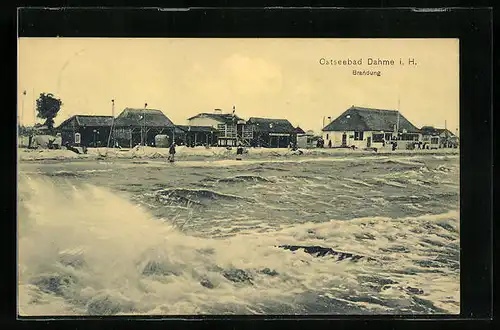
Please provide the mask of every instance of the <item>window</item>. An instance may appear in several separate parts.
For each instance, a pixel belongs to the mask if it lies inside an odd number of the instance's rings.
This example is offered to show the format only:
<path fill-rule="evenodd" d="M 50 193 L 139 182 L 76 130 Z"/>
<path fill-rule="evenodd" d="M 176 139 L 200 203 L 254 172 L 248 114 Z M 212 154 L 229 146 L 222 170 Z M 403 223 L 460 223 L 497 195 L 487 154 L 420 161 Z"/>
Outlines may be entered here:
<path fill-rule="evenodd" d="M 218 130 L 221 131 L 225 131 L 225 124 L 218 124 L 217 127 Z"/>
<path fill-rule="evenodd" d="M 392 136 L 392 133 L 385 133 L 385 140 L 391 140 Z"/>
<path fill-rule="evenodd" d="M 384 134 L 373 134 L 372 139 L 373 142 L 383 142 L 384 138 Z"/>
<path fill-rule="evenodd" d="M 364 138 L 364 132 L 353 132 L 355 133 L 354 136 L 354 140 L 363 140 Z"/>
<path fill-rule="evenodd" d="M 431 144 L 438 144 L 438 140 L 440 140 L 436 137 L 432 137 L 431 140 Z"/>
<path fill-rule="evenodd" d="M 329 134 L 327 132 L 326 137 L 327 141 L 329 138 Z"/>
<path fill-rule="evenodd" d="M 75 133 L 74 137 L 75 143 L 76 144 L 80 144 L 81 142 L 81 134 L 79 133 Z"/>
<path fill-rule="evenodd" d="M 402 140 L 407 141 L 418 141 L 418 136 L 417 134 L 403 133 L 402 136 Z"/>

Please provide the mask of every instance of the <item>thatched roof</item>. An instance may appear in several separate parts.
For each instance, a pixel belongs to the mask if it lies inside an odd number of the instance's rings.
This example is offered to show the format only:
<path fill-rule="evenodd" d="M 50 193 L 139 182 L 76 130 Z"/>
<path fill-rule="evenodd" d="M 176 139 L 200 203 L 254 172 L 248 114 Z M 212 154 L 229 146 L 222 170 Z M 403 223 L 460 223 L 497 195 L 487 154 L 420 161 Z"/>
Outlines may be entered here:
<path fill-rule="evenodd" d="M 329 124 L 323 128 L 323 131 L 381 131 L 390 132 L 394 131 L 394 125 L 396 125 L 398 121 L 398 111 L 394 110 L 375 109 L 369 108 L 355 107 L 353 106 L 347 110 Z M 399 112 L 399 131 L 405 131 L 409 133 L 417 133 L 421 131 L 410 122 Z"/>
<path fill-rule="evenodd" d="M 232 123 L 233 119 L 237 121 L 243 119 L 235 115 L 231 114 L 213 113 L 201 113 L 192 117 L 188 118 L 188 120 L 190 120 L 198 118 L 208 118 L 216 120 L 222 123 Z"/>
<path fill-rule="evenodd" d="M 140 127 L 144 125 L 147 127 L 173 127 L 175 126 L 172 122 L 162 111 L 155 109 L 145 109 L 125 108 L 121 114 L 116 118 L 115 122 L 115 126 L 120 127 L 129 126 L 136 127 Z"/>
<path fill-rule="evenodd" d="M 106 116 L 84 115 L 74 115 L 62 122 L 57 128 L 64 128 L 65 126 L 72 125 L 73 123 L 77 126 L 84 127 L 82 126 L 89 127 L 111 127 L 113 120 L 113 116 Z"/>
<path fill-rule="evenodd" d="M 246 123 L 253 126 L 254 131 L 264 133 L 288 133 L 290 134 L 295 132 L 295 128 L 293 126 L 288 120 L 284 119 L 277 119 L 263 118 L 251 117 Z"/>

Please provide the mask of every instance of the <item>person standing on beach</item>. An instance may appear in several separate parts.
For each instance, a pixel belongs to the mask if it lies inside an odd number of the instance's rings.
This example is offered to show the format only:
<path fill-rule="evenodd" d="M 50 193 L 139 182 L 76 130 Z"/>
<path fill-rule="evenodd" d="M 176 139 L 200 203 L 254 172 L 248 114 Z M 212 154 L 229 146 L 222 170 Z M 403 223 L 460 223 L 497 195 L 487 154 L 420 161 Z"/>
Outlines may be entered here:
<path fill-rule="evenodd" d="M 243 155 L 243 146 L 240 140 L 239 142 L 238 140 L 237 145 L 237 156 L 236 160 L 241 160 L 241 156 Z"/>
<path fill-rule="evenodd" d="M 170 162 L 174 162 L 174 157 L 176 152 L 175 148 L 176 146 L 175 142 L 172 142 L 172 143 L 169 150 L 169 155 L 168 159 Z"/>

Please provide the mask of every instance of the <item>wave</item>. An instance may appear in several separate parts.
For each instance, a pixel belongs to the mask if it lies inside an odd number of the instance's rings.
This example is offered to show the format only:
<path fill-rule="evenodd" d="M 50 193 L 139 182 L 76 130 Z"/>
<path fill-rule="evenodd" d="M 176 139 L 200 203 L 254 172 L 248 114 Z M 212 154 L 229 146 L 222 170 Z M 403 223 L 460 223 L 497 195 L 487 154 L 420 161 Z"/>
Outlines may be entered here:
<path fill-rule="evenodd" d="M 252 314 L 352 313 L 363 314 L 376 313 L 457 312 L 459 285 L 457 269 L 441 261 L 457 259 L 458 227 L 458 212 L 399 218 L 371 217 L 315 223 L 291 224 L 274 231 L 250 232 L 221 239 L 203 238 L 185 235 L 168 220 L 157 219 L 143 208 L 130 200 L 130 196 L 87 184 L 76 186 L 56 184 L 47 177 L 21 177 L 19 184 L 20 203 L 18 213 L 19 310 L 21 315 L 90 315 L 159 314 L 163 315 L 227 313 Z M 282 245 L 314 247 L 328 246 L 333 250 L 375 259 L 372 263 L 338 262 L 316 257 L 300 249 L 293 252 L 274 247 Z M 170 189 L 177 194 L 204 199 L 229 198 L 213 191 L 181 189 Z M 379 291 L 369 287 L 368 274 L 399 282 Z M 425 238 L 440 243 L 432 246 L 432 257 L 427 247 L 420 245 Z M 382 249 L 405 246 L 406 250 L 386 252 Z M 425 265 L 422 260 L 435 258 L 438 263 Z M 354 238 L 355 234 L 374 237 L 370 240 Z M 417 228 L 424 230 L 422 234 L 412 233 Z M 448 237 L 431 236 L 433 232 Z"/>
<path fill-rule="evenodd" d="M 44 173 L 44 175 L 51 177 L 79 177 L 82 175 L 76 172 L 61 170 L 62 171 L 57 171 L 49 173 Z"/>
<path fill-rule="evenodd" d="M 274 181 L 270 179 L 261 176 L 255 175 L 237 175 L 237 176 L 225 178 L 207 178 L 200 181 L 203 182 L 212 182 L 231 183 L 252 182 L 269 183 L 273 183 Z"/>
<path fill-rule="evenodd" d="M 242 197 L 234 195 L 222 193 L 213 190 L 207 189 L 201 189 L 193 188 L 195 189 L 181 188 L 167 188 L 155 192 L 156 199 L 159 200 L 170 203 L 179 203 L 183 204 L 190 203 L 200 205 L 209 203 L 215 201 L 248 201 L 249 199 Z"/>
<path fill-rule="evenodd" d="M 414 167 L 421 167 L 425 166 L 425 164 L 420 162 L 417 162 L 405 159 L 386 159 L 381 162 L 387 164 L 391 164 L 404 165 Z"/>

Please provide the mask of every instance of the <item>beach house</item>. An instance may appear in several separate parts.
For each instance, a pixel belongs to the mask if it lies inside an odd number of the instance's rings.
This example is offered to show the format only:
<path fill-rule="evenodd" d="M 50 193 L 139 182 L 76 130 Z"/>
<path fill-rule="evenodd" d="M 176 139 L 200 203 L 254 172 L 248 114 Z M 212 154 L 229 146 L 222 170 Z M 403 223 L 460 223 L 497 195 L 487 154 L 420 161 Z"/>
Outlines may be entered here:
<path fill-rule="evenodd" d="M 205 127 L 209 126 L 215 129 L 214 135 L 213 139 L 217 141 L 217 146 L 236 146 L 238 141 L 240 141 L 245 145 L 249 145 L 252 138 L 252 132 L 251 128 L 247 126 L 247 122 L 235 114 L 234 109 L 232 113 L 223 113 L 221 109 L 214 109 L 214 112 L 210 113 L 201 113 L 187 119 L 189 127 L 190 126 L 192 130 L 197 126 Z"/>
<path fill-rule="evenodd" d="M 187 146 L 198 146 L 202 145 L 211 146 L 217 145 L 218 141 L 217 140 L 217 136 L 218 132 L 217 129 L 211 126 L 200 126 L 180 125 L 176 126 L 183 131 L 185 138 L 184 140 Z"/>
<path fill-rule="evenodd" d="M 427 149 L 450 148 L 458 148 L 459 140 L 457 136 L 447 129 L 437 128 L 430 126 L 424 126 L 419 130 L 421 130 L 422 136 L 423 148 Z"/>
<path fill-rule="evenodd" d="M 176 127 L 172 122 L 162 111 L 157 109 L 135 108 L 125 108 L 116 118 L 114 122 L 114 136 L 119 145 L 123 147 L 132 147 L 138 145 L 142 145 L 155 146 L 155 135 L 167 135 L 170 141 L 178 141 L 184 138 L 184 131 Z"/>
<path fill-rule="evenodd" d="M 325 142 L 325 147 L 350 147 L 354 146 L 358 148 L 380 148 L 397 141 L 397 149 L 413 148 L 421 139 L 421 135 L 420 130 L 407 119 L 398 110 L 387 110 L 352 106 L 335 119 L 325 126 L 322 130 L 322 135 Z"/>
<path fill-rule="evenodd" d="M 297 136 L 296 129 L 287 119 L 276 119 L 266 118 L 250 117 L 247 123 L 251 128 L 253 132 L 252 146 L 259 146 L 273 148 L 285 148 L 289 146 L 291 142 L 296 143 Z"/>
<path fill-rule="evenodd" d="M 313 148 L 315 145 L 316 141 L 314 132 L 310 130 L 306 132 L 302 129 L 300 127 L 296 127 L 296 131 L 295 131 L 297 135 L 296 139 L 297 141 L 297 147 L 300 148 Z"/>
<path fill-rule="evenodd" d="M 108 141 L 113 121 L 113 116 L 73 115 L 61 123 L 55 130 L 61 134 L 62 144 L 64 145 L 68 144 L 77 146 L 98 147 L 106 146 Z"/>

